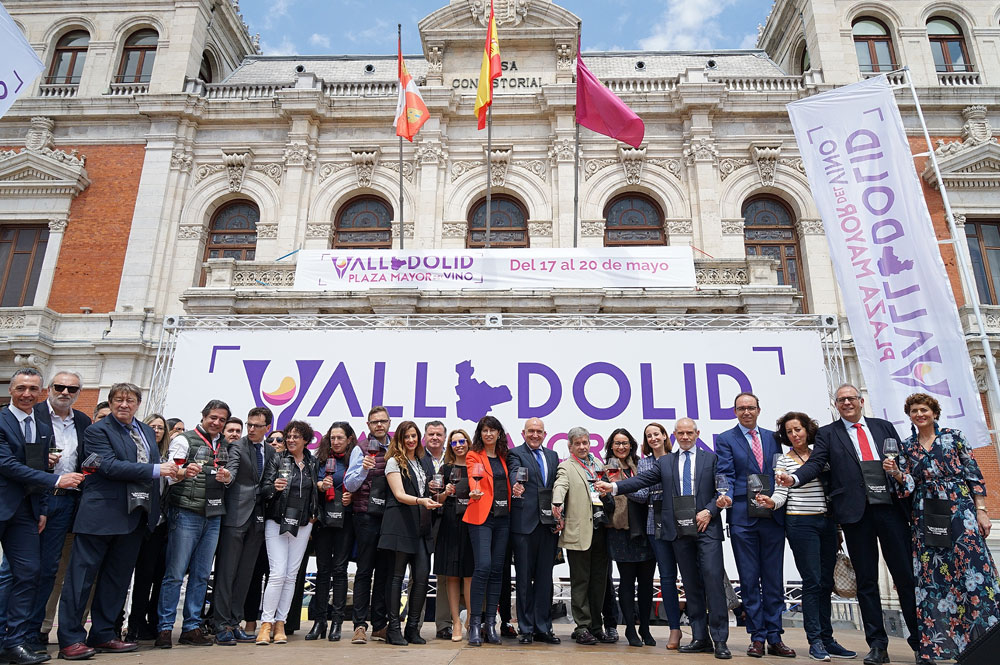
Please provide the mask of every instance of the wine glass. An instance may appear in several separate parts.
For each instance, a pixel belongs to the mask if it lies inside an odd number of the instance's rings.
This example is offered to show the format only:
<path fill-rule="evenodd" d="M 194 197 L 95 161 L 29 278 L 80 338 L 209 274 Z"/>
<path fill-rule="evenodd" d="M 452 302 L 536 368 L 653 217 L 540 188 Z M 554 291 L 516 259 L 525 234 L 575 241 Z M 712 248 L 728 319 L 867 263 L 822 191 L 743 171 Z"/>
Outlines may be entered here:
<path fill-rule="evenodd" d="M 228 463 L 229 459 L 228 452 L 226 448 L 220 447 L 215 456 L 215 465 L 218 467 L 224 466 Z"/>
<path fill-rule="evenodd" d="M 472 465 L 471 472 L 471 476 L 476 482 L 476 486 L 477 492 L 479 489 L 479 484 L 485 474 L 485 469 L 483 463 L 476 463 Z"/>
<path fill-rule="evenodd" d="M 84 461 L 81 465 L 81 471 L 86 477 L 96 472 L 101 465 L 102 461 L 101 456 L 95 453 L 91 453 Z"/>
<path fill-rule="evenodd" d="M 291 477 L 292 473 L 292 466 L 293 462 L 291 458 L 286 457 L 282 459 L 278 474 L 281 479 L 287 480 Z"/>
<path fill-rule="evenodd" d="M 614 457 L 609 460 L 605 467 L 606 473 L 610 482 L 615 482 L 619 479 L 621 471 L 621 463 L 617 457 Z"/>
<path fill-rule="evenodd" d="M 325 476 L 331 476 L 335 473 L 336 467 L 336 459 L 332 457 L 328 457 L 325 463 L 324 470 Z"/>
<path fill-rule="evenodd" d="M 778 452 L 773 455 L 772 460 L 772 470 L 775 478 L 777 479 L 781 478 L 784 474 L 784 470 L 779 468 L 779 466 L 784 455 L 780 452 Z"/>
<path fill-rule="evenodd" d="M 172 458 L 173 463 L 179 468 L 184 466 L 187 462 L 186 451 L 182 452 L 178 451 Z"/>
<path fill-rule="evenodd" d="M 49 448 L 48 453 L 51 455 L 62 455 L 63 449 L 54 444 Z M 54 468 L 56 463 L 50 464 L 50 468 Z"/>
<path fill-rule="evenodd" d="M 440 492 L 444 490 L 444 475 L 439 472 L 432 475 L 432 485 L 431 489 L 436 492 Z"/>
<path fill-rule="evenodd" d="M 757 501 L 758 495 L 763 489 L 763 484 L 760 478 L 756 475 L 751 475 L 748 479 L 747 483 L 748 491 L 753 495 L 755 504 Z"/>
<path fill-rule="evenodd" d="M 523 485 L 528 479 L 528 471 L 526 467 L 519 467 L 515 473 L 515 479 L 517 483 L 521 483 L 523 487 Z M 519 499 L 523 498 L 523 494 L 519 496 L 514 497 Z"/>
<path fill-rule="evenodd" d="M 192 462 L 202 467 L 214 462 L 214 455 L 212 450 L 206 446 L 198 448 L 192 459 Z"/>
<path fill-rule="evenodd" d="M 457 466 L 452 468 L 449 479 L 451 484 L 456 485 L 461 481 L 462 475 L 460 470 Z"/>
<path fill-rule="evenodd" d="M 728 493 L 730 486 L 728 479 L 724 474 L 716 474 L 715 479 L 716 489 L 720 496 L 725 497 Z"/>
<path fill-rule="evenodd" d="M 890 460 L 894 460 L 899 454 L 899 447 L 897 439 L 889 437 L 883 440 L 883 455 Z"/>

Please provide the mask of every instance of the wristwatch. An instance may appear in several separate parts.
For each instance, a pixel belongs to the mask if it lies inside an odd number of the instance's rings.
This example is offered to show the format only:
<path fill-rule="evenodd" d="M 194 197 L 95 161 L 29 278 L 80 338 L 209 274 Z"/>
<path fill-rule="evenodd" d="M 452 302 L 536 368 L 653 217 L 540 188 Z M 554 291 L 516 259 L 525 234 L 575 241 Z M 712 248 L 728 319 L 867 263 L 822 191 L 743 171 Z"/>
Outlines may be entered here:
<path fill-rule="evenodd" d="M 987 508 L 985 507 L 977 507 L 977 510 L 988 514 L 989 512 Z"/>

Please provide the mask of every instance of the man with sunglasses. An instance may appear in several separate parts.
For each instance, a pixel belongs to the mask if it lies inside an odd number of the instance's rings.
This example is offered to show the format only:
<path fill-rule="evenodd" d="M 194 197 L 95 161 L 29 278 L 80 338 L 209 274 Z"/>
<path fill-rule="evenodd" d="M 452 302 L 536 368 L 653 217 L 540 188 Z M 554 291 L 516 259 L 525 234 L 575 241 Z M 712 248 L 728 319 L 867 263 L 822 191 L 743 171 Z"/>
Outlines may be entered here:
<path fill-rule="evenodd" d="M 49 466 L 55 474 L 80 473 L 78 450 L 83 441 L 84 430 L 91 424 L 91 419 L 84 413 L 72 408 L 80 395 L 82 380 L 79 374 L 69 371 L 59 371 L 52 376 L 48 389 L 48 398 L 33 407 L 35 422 L 44 429 L 53 430 L 54 444 L 47 450 Z M 74 490 L 53 488 L 49 490 L 45 528 L 39 535 L 40 545 L 40 573 L 30 616 L 27 624 L 28 646 L 38 653 L 44 653 L 49 636 L 41 632 L 46 616 L 46 603 L 58 580 L 60 588 L 66 567 L 60 570 L 63 548 L 76 508 L 79 492 Z M 4 556 L 0 569 L 0 607 L 6 607 L 13 580 L 8 559 Z M 0 636 L 6 628 L 5 613 L 0 613 Z"/>

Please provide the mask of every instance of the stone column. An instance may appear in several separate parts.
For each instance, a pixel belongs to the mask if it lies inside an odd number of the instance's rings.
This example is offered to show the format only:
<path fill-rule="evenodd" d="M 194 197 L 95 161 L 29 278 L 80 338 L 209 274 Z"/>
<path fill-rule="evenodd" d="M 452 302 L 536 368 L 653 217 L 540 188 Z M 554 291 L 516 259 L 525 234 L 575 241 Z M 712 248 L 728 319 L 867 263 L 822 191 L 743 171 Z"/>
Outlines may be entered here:
<path fill-rule="evenodd" d="M 727 252 L 729 243 L 724 242 L 719 202 L 719 193 L 718 154 L 711 136 L 704 135 L 692 137 L 683 153 L 685 162 L 688 167 L 690 197 L 694 221 L 693 244 L 701 250 L 716 257 L 732 257 L 743 256 L 744 252 Z"/>
<path fill-rule="evenodd" d="M 56 267 L 61 246 L 68 223 L 68 216 L 52 217 L 48 222 L 49 234 L 41 269 L 36 287 L 33 306 L 38 307 L 43 307 L 47 306 Z"/>
<path fill-rule="evenodd" d="M 800 280 L 806 291 L 809 311 L 813 313 L 837 315 L 840 310 L 836 279 L 831 260 L 822 219 L 804 219 L 797 220 L 796 226 L 799 248 L 802 257 L 803 273 Z"/>

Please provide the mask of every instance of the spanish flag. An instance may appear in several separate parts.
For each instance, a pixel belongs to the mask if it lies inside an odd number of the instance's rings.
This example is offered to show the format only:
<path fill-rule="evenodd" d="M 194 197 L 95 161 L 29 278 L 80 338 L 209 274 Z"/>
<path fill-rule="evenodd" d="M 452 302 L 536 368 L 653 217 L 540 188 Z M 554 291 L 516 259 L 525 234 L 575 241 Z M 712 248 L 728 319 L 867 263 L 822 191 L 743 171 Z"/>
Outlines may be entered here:
<path fill-rule="evenodd" d="M 497 32 L 493 8 L 493 1 L 491 0 L 490 15 L 479 80 L 475 108 L 475 113 L 478 118 L 478 130 L 485 129 L 487 112 L 493 101 L 493 81 L 501 76 L 501 62 Z"/>
<path fill-rule="evenodd" d="M 406 68 L 401 51 L 401 38 L 398 44 L 398 60 L 399 94 L 395 120 L 396 135 L 403 137 L 412 142 L 413 138 L 428 119 L 429 112 L 415 83 Z"/>

